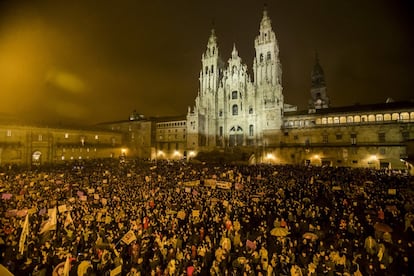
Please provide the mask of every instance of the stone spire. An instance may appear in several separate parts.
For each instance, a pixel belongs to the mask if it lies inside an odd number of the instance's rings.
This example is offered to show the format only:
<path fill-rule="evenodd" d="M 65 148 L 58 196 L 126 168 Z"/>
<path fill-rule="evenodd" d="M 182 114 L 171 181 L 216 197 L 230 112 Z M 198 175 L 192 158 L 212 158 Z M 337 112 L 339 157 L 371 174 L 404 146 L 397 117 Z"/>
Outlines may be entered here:
<path fill-rule="evenodd" d="M 318 109 L 329 108 L 330 101 L 327 95 L 327 91 L 325 79 L 324 72 L 321 65 L 320 65 L 318 53 L 316 51 L 315 56 L 315 63 L 312 71 L 311 78 L 311 98 L 309 101 L 309 112 L 313 112 Z"/>
<path fill-rule="evenodd" d="M 238 56 L 238 51 L 237 51 L 235 43 L 233 44 L 232 57 L 233 58 L 239 57 Z"/>
<path fill-rule="evenodd" d="M 316 88 L 326 86 L 324 74 L 324 72 L 319 62 L 319 59 L 317 51 L 315 54 L 315 63 L 312 72 L 312 77 L 311 75 L 312 81 L 312 88 Z"/>

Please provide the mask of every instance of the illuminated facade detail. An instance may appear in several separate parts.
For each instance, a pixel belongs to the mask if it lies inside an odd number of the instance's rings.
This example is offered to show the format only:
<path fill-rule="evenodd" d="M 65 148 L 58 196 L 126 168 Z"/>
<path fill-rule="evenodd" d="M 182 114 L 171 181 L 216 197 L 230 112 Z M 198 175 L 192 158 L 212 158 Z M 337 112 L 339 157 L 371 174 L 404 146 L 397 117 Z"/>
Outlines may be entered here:
<path fill-rule="evenodd" d="M 174 117 L 158 118 L 154 121 L 155 129 L 155 140 L 153 144 L 153 148 L 151 156 L 151 159 L 182 159 L 188 157 L 187 148 L 187 122 L 184 115 L 181 117 Z"/>
<path fill-rule="evenodd" d="M 275 133 L 272 137 L 268 137 L 269 143 L 268 148 L 274 150 L 281 159 L 281 163 L 355 167 L 388 168 L 405 168 L 406 164 L 400 160 L 408 157 L 406 146 L 407 141 L 414 138 L 414 129 L 411 124 L 414 120 L 414 102 L 390 102 L 390 103 L 336 107 L 317 110 L 312 114 L 306 111 L 294 112 L 285 112 L 284 117 L 283 131 L 289 135 Z"/>
<path fill-rule="evenodd" d="M 118 132 L 97 130 L 71 129 L 45 127 L 14 125 L 0 123 L 0 166 L 6 164 L 39 165 L 58 163 L 67 160 L 71 160 L 76 153 L 76 159 L 102 158 L 106 157 L 113 153 L 118 156 L 121 152 L 121 142 L 123 138 L 123 134 Z M 94 154 L 89 154 L 89 147 L 95 147 Z M 101 138 L 98 142 L 94 138 L 97 132 Z M 112 143 L 112 138 L 116 139 L 115 143 Z M 8 137 L 8 133 L 14 134 Z"/>
<path fill-rule="evenodd" d="M 281 82 L 282 74 L 278 44 L 266 10 L 265 9 L 260 25 L 259 35 L 255 38 L 255 57 L 253 63 L 253 79 L 249 76 L 247 67 L 242 61 L 238 54 L 236 46 L 234 44 L 231 56 L 226 65 L 221 59 L 214 29 L 212 31 L 208 41 L 206 50 L 202 55 L 202 66 L 199 79 L 199 90 L 193 109 L 189 108 L 187 115 L 187 149 L 199 149 L 224 148 L 246 146 L 259 146 L 263 144 L 263 133 L 268 130 L 280 129 L 282 125 L 282 120 L 284 101 Z"/>

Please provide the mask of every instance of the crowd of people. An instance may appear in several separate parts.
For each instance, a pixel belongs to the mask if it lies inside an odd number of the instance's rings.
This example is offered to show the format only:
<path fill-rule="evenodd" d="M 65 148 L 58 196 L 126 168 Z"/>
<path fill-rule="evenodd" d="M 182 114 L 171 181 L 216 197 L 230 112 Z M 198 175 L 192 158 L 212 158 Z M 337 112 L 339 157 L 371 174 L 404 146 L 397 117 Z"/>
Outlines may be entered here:
<path fill-rule="evenodd" d="M 0 241 L 1 265 L 15 275 L 274 275 L 414 275 L 413 219 L 413 178 L 405 174 L 381 170 L 300 166 L 200 164 L 180 162 L 157 162 L 101 160 L 55 167 L 26 169 L 13 166 L 3 167 L 0 172 L 0 206 L 1 218 Z"/>

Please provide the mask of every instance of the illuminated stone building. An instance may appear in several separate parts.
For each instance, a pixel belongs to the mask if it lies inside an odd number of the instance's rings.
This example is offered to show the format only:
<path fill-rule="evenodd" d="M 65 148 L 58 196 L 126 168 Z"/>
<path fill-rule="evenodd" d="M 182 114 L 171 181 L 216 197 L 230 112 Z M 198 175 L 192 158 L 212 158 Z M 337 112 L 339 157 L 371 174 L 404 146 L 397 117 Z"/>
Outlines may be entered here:
<path fill-rule="evenodd" d="M 390 102 L 378 104 L 332 107 L 328 95 L 324 72 L 317 56 L 311 76 L 311 86 L 308 110 L 297 111 L 295 106 L 284 103 L 281 80 L 282 72 L 279 56 L 278 44 L 266 11 L 264 11 L 258 35 L 255 40 L 255 57 L 253 61 L 253 77 L 249 76 L 247 66 L 243 64 L 235 45 L 227 64 L 221 59 L 216 35 L 213 29 L 208 40 L 206 49 L 202 56 L 202 67 L 199 77 L 199 89 L 193 108 L 189 108 L 186 116 L 157 118 L 150 119 L 152 132 L 141 130 L 139 135 L 147 137 L 143 147 L 150 147 L 145 152 L 150 152 L 150 159 L 179 159 L 192 157 L 199 152 L 219 151 L 230 153 L 236 148 L 255 157 L 249 159 L 258 162 L 281 164 L 298 164 L 357 167 L 390 168 L 404 168 L 407 155 L 406 141 L 413 138 L 414 102 Z M 110 129 L 131 133 L 124 137 L 128 145 L 132 145 L 131 126 L 126 130 L 119 126 Z M 131 156 L 141 157 L 149 155 L 133 154 Z"/>
<path fill-rule="evenodd" d="M 406 164 L 401 161 L 406 155 L 405 141 L 413 137 L 414 103 L 410 102 L 377 104 L 342 107 L 331 107 L 325 80 L 324 72 L 317 56 L 311 76 L 311 86 L 308 110 L 298 111 L 292 106 L 284 103 L 281 84 L 282 68 L 278 57 L 279 51 L 277 41 L 268 16 L 265 10 L 255 42 L 256 55 L 253 62 L 253 81 L 248 74 L 246 65 L 242 63 L 235 46 L 226 66 L 220 58 L 217 40 L 213 29 L 206 48 L 202 56 L 202 69 L 200 73 L 200 87 L 193 110 L 189 109 L 187 116 L 188 135 L 187 142 L 188 149 L 201 150 L 210 150 L 221 148 L 241 147 L 249 151 L 249 147 L 255 147 L 256 161 L 263 162 L 336 166 L 401 168 Z"/>
<path fill-rule="evenodd" d="M 158 118 L 154 119 L 155 127 L 155 144 L 152 153 L 151 159 L 170 159 L 177 160 L 186 158 L 188 154 L 187 151 L 187 121 L 184 115 L 177 117 L 172 117 Z"/>
<path fill-rule="evenodd" d="M 122 154 L 122 134 L 118 132 L 87 129 L 52 128 L 46 127 L 4 123 L 0 125 L 0 165 L 10 164 L 27 165 L 37 165 L 57 163 L 74 160 L 117 157 Z"/>
<path fill-rule="evenodd" d="M 280 163 L 304 164 L 336 166 L 385 168 L 405 168 L 404 160 L 407 156 L 406 143 L 414 135 L 414 102 L 388 102 L 390 103 L 337 107 L 320 109 L 310 113 L 308 111 L 284 113 L 284 122 L 281 130 L 267 137 L 268 145 L 267 152 L 272 154 Z"/>
<path fill-rule="evenodd" d="M 145 159 L 150 159 L 154 152 L 155 131 L 155 127 L 153 121 L 144 117 L 143 115 L 139 114 L 135 111 L 130 114 L 129 120 L 125 120 L 112 122 L 102 123 L 98 125 L 98 127 L 112 131 L 118 132 L 122 134 L 122 139 L 124 147 L 122 154 L 126 157 L 131 157 Z"/>
<path fill-rule="evenodd" d="M 266 10 L 265 10 L 261 19 L 259 33 L 254 41 L 255 51 L 255 57 L 253 61 L 253 78 L 249 75 L 247 67 L 239 56 L 235 44 L 232 51 L 231 56 L 226 64 L 221 58 L 217 38 L 213 29 L 207 43 L 207 47 L 202 56 L 202 66 L 199 77 L 199 89 L 194 108 L 189 108 L 187 115 L 187 149 L 207 150 L 212 148 L 255 147 L 262 145 L 264 132 L 268 130 L 279 130 L 283 123 L 284 101 L 282 91 L 282 70 L 279 58 L 279 50 L 278 43 Z"/>
<path fill-rule="evenodd" d="M 129 120 L 102 123 L 97 126 L 100 128 L 118 132 L 122 134 L 124 149 L 124 153 L 125 157 L 144 159 L 159 160 L 163 159 L 176 160 L 187 158 L 187 122 L 185 116 L 154 117 L 148 118 L 135 112 L 130 115 Z"/>

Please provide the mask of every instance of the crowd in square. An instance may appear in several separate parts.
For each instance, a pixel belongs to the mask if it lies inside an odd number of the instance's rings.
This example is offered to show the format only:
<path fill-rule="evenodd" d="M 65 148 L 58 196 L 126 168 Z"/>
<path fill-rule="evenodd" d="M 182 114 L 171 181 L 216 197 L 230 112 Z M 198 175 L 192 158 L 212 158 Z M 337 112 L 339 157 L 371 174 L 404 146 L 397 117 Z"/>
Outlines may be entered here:
<path fill-rule="evenodd" d="M 242 165 L 128 160 L 124 163 L 114 159 L 90 161 L 30 169 L 13 166 L 3 166 L 0 171 L 0 210 L 1 214 L 0 235 L 0 261 L 3 268 L 16 275 L 240 275 L 414 275 L 413 177 L 401 172 L 382 170 L 282 165 Z"/>

